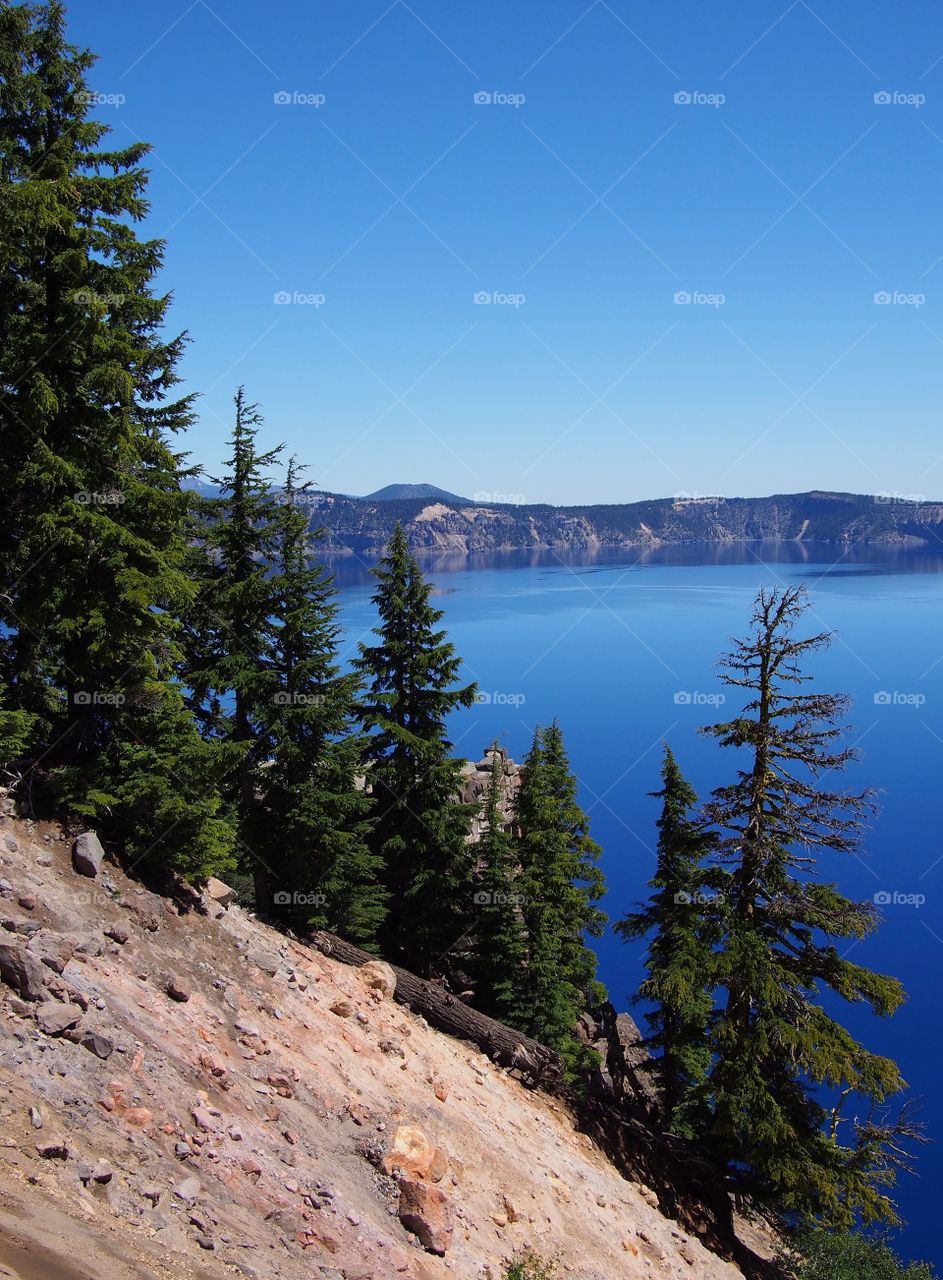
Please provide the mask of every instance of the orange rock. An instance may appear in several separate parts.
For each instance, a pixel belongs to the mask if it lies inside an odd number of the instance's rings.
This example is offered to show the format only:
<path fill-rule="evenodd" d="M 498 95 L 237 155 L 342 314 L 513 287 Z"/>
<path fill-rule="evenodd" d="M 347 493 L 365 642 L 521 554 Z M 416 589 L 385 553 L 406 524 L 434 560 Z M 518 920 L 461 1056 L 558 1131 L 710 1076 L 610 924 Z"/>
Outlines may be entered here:
<path fill-rule="evenodd" d="M 126 1109 L 122 1113 L 122 1117 L 126 1123 L 134 1127 L 145 1128 L 152 1120 L 152 1114 L 150 1110 L 144 1107 L 135 1107 Z"/>
<path fill-rule="evenodd" d="M 399 1125 L 394 1132 L 383 1156 L 383 1170 L 388 1174 L 393 1174 L 394 1170 L 404 1176 L 428 1179 L 436 1159 L 436 1149 L 424 1131 L 416 1125 Z"/>
<path fill-rule="evenodd" d="M 427 1251 L 442 1256 L 450 1246 L 453 1232 L 451 1213 L 446 1196 L 439 1188 L 417 1180 L 403 1179 L 400 1184 L 399 1218 L 404 1227 L 415 1234 Z"/>

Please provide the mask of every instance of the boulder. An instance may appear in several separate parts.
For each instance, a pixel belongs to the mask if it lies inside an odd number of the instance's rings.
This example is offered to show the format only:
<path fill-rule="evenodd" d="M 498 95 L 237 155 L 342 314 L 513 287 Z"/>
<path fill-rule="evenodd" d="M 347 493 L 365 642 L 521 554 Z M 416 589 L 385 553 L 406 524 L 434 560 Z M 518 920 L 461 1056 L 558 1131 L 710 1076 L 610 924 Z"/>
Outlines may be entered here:
<path fill-rule="evenodd" d="M 104 850 L 95 832 L 86 832 L 79 835 L 74 842 L 72 852 L 73 866 L 76 872 L 87 877 L 94 878 L 98 875 L 104 856 Z"/>
<path fill-rule="evenodd" d="M 205 886 L 205 894 L 220 907 L 226 908 L 237 900 L 238 892 L 215 877 L 210 877 Z"/>
<path fill-rule="evenodd" d="M 174 1195 L 180 1199 L 188 1203 L 193 1201 L 199 1196 L 201 1189 L 201 1184 L 198 1178 L 194 1176 L 190 1176 L 186 1178 L 174 1188 Z"/>
<path fill-rule="evenodd" d="M 103 1060 L 111 1056 L 114 1049 L 114 1044 L 110 1038 L 98 1032 L 89 1030 L 82 1035 L 80 1043 L 85 1048 Z"/>
<path fill-rule="evenodd" d="M 0 978 L 23 998 L 28 1001 L 39 1001 L 45 997 L 45 970 L 36 957 L 28 953 L 25 946 L 12 942 L 0 941 Z"/>
<path fill-rule="evenodd" d="M 49 1000 L 41 1003 L 36 1013 L 36 1021 L 41 1030 L 47 1035 L 55 1036 L 76 1025 L 81 1018 L 82 1014 L 78 1006 Z"/>
<path fill-rule="evenodd" d="M 44 929 L 31 936 L 26 949 L 41 962 L 56 973 L 61 974 L 73 956 L 79 939 Z"/>
<path fill-rule="evenodd" d="M 399 1184 L 400 1195 L 398 1212 L 400 1221 L 406 1230 L 413 1232 L 427 1251 L 440 1256 L 445 1254 L 451 1243 L 453 1228 L 450 1208 L 445 1194 L 437 1187 L 418 1180 L 404 1179 Z"/>
<path fill-rule="evenodd" d="M 420 1127 L 413 1125 L 400 1125 L 395 1130 L 383 1155 L 382 1168 L 387 1175 L 397 1174 L 408 1179 L 414 1179 L 440 1181 L 447 1168 L 447 1159 Z"/>
<path fill-rule="evenodd" d="M 165 981 L 164 988 L 167 995 L 174 1001 L 183 1003 L 189 1001 L 190 997 L 190 992 L 181 982 L 178 978 L 173 975 L 169 975 Z"/>
<path fill-rule="evenodd" d="M 387 998 L 392 998 L 396 989 L 396 975 L 392 967 L 388 963 L 381 961 L 371 961 L 361 967 L 357 972 L 360 979 L 369 989 L 377 991 Z"/>

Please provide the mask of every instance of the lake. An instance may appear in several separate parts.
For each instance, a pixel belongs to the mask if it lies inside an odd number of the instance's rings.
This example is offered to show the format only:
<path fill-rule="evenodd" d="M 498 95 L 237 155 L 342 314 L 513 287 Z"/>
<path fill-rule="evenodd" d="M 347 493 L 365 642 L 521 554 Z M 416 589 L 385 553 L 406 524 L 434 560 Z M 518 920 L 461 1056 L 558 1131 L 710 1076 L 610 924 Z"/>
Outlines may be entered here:
<path fill-rule="evenodd" d="M 806 630 L 834 630 L 834 642 L 812 667 L 820 688 L 850 693 L 853 699 L 851 743 L 859 745 L 863 758 L 845 775 L 849 787 L 879 787 L 881 808 L 859 857 L 829 855 L 821 869 L 849 895 L 881 901 L 885 922 L 878 934 L 853 948 L 856 961 L 902 978 L 910 1000 L 891 1020 L 882 1021 L 856 1008 L 838 1012 L 868 1047 L 896 1058 L 920 1103 L 929 1136 L 937 1141 L 919 1154 L 918 1177 L 902 1178 L 898 1200 L 907 1222 L 906 1252 L 941 1264 L 936 1202 L 943 1179 L 943 1096 L 938 1085 L 940 975 L 943 970 L 943 826 L 940 813 L 943 755 L 943 553 L 832 546 L 751 544 L 720 548 L 670 548 L 655 552 L 509 553 L 474 559 L 425 559 L 451 639 L 486 699 L 452 720 L 456 751 L 475 760 L 496 737 L 521 760 L 537 724 L 559 718 L 595 838 L 603 845 L 609 916 L 615 920 L 643 896 L 653 868 L 657 802 L 646 795 L 657 787 L 662 742 L 668 741 L 699 794 L 731 779 L 738 757 L 699 736 L 697 726 L 728 717 L 737 708 L 736 692 L 721 685 L 714 663 L 733 635 L 745 632 L 752 600 L 759 586 L 806 584 L 812 603 Z M 335 564 L 349 652 L 374 624 L 368 565 L 348 558 Z M 626 946 L 611 934 L 599 941 L 600 973 L 617 1007 L 624 1007 L 640 979 L 643 946 Z"/>

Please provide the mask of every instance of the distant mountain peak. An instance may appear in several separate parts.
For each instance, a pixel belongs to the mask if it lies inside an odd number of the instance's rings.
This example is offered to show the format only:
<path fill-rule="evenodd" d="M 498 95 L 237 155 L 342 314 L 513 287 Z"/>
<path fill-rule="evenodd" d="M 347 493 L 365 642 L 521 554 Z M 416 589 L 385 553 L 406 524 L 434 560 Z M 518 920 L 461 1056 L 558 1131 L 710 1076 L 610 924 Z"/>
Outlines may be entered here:
<path fill-rule="evenodd" d="M 378 502 L 412 499 L 426 499 L 467 505 L 471 505 L 471 500 L 446 491 L 437 486 L 426 483 L 415 484 L 402 483 L 388 485 L 374 492 L 364 496 L 364 500 Z"/>

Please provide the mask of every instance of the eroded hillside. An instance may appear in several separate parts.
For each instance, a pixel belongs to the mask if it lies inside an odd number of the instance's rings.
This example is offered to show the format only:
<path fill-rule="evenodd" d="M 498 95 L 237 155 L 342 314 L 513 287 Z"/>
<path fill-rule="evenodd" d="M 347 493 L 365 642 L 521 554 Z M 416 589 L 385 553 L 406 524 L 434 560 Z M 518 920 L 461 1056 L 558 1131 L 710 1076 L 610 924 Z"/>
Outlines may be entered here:
<path fill-rule="evenodd" d="M 158 897 L 106 862 L 90 877 L 74 870 L 73 843 L 59 828 L 7 815 L 0 822 L 0 1131 L 0 1274 L 34 1280 L 214 1277 L 361 1278 L 500 1280 L 507 1260 L 524 1245 L 560 1258 L 561 1273 L 591 1280 L 686 1276 L 731 1280 L 741 1274 L 660 1213 L 652 1190 L 622 1177 L 555 1098 L 528 1089 L 467 1044 L 443 1035 L 389 998 L 383 975 L 347 967 L 274 932 L 237 906 Z"/>

